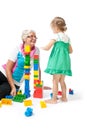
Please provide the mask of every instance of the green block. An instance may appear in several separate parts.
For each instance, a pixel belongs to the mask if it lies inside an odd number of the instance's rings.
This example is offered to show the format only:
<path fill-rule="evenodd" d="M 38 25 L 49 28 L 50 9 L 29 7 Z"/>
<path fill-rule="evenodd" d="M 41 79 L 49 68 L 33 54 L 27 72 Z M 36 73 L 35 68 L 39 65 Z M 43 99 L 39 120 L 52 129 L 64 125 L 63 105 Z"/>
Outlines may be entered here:
<path fill-rule="evenodd" d="M 20 94 L 15 96 L 14 95 L 13 101 L 17 102 L 21 102 L 20 103 L 24 101 L 25 98 L 26 100 L 26 96 L 22 94 Z"/>

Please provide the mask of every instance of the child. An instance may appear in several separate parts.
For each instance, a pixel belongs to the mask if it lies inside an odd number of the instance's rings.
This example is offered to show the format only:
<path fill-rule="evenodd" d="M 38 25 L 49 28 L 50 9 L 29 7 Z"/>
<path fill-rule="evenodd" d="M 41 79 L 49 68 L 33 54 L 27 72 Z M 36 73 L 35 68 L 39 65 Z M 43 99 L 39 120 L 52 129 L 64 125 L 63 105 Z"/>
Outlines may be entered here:
<path fill-rule="evenodd" d="M 53 48 L 50 55 L 48 62 L 47 69 L 46 67 L 45 72 L 50 74 L 53 75 L 53 95 L 52 99 L 49 99 L 45 101 L 48 103 L 53 103 L 51 104 L 57 103 L 58 88 L 59 82 L 61 87 L 62 93 L 62 95 L 61 100 L 63 101 L 67 101 L 66 90 L 65 77 L 66 75 L 71 76 L 72 76 L 71 65 L 71 63 L 69 53 L 73 53 L 71 52 L 73 51 L 71 46 L 69 37 L 64 33 L 67 29 L 66 24 L 64 19 L 60 17 L 56 17 L 52 20 L 51 25 L 51 27 L 53 31 L 57 36 L 57 38 L 56 39 L 52 39 L 49 43 L 49 44 L 44 47 L 41 48 L 44 50 L 49 50 L 53 45 Z"/>

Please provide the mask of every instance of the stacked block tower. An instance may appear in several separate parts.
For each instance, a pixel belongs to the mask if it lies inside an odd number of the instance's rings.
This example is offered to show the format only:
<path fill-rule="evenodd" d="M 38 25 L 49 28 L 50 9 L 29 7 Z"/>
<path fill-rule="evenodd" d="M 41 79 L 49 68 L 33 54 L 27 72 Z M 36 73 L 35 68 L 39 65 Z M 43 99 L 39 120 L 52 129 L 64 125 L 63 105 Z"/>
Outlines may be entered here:
<path fill-rule="evenodd" d="M 33 97 L 38 98 L 42 98 L 43 96 L 43 90 L 42 85 L 43 87 L 43 81 L 39 80 L 39 55 L 34 55 L 34 90 Z"/>
<path fill-rule="evenodd" d="M 25 58 L 24 67 L 25 75 L 24 73 L 25 84 L 25 88 L 24 93 L 26 97 L 26 98 L 30 97 L 30 46 L 28 45 L 26 45 L 24 49 Z"/>

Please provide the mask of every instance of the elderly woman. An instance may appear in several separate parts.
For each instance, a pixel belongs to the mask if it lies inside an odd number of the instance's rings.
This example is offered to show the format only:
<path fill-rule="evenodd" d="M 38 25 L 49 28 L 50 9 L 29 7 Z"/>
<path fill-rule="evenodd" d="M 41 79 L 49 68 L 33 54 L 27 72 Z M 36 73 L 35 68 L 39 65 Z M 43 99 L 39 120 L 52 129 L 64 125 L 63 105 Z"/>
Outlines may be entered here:
<path fill-rule="evenodd" d="M 15 96 L 16 94 L 16 89 L 19 89 L 24 80 L 23 76 L 24 74 L 24 49 L 25 45 L 30 45 L 31 49 L 30 58 L 31 56 L 31 65 L 32 67 L 33 56 L 34 54 L 38 54 L 39 56 L 39 49 L 35 46 L 37 37 L 36 38 L 36 34 L 35 31 L 31 30 L 24 30 L 22 34 L 22 39 L 23 43 L 20 46 L 20 47 L 15 48 L 11 54 L 10 55 L 6 64 L 1 67 L 0 74 L 0 99 L 4 98 L 7 95 L 12 94 L 10 95 Z M 41 78 L 40 75 L 40 66 L 39 69 L 39 78 Z"/>

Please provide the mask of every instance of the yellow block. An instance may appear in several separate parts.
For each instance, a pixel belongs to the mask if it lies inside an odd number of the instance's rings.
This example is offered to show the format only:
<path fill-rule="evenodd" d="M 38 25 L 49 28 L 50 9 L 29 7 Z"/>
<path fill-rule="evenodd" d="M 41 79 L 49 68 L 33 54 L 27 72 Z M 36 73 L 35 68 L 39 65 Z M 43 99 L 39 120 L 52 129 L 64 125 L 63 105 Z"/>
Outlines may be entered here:
<path fill-rule="evenodd" d="M 43 81 L 40 81 L 40 85 L 43 85 Z"/>
<path fill-rule="evenodd" d="M 0 107 L 2 107 L 2 103 L 0 101 Z"/>
<path fill-rule="evenodd" d="M 34 71 L 34 75 L 39 75 L 39 71 Z"/>
<path fill-rule="evenodd" d="M 24 79 L 26 79 L 30 80 L 30 75 L 24 75 Z"/>
<path fill-rule="evenodd" d="M 40 104 L 41 108 L 46 108 L 47 106 L 45 101 L 40 101 Z"/>
<path fill-rule="evenodd" d="M 29 66 L 24 66 L 25 69 L 29 69 L 31 67 Z"/>
<path fill-rule="evenodd" d="M 38 80 L 38 77 L 34 77 L 34 80 Z"/>
<path fill-rule="evenodd" d="M 27 44 L 24 48 L 25 53 L 26 52 L 30 52 L 30 46 L 28 45 Z"/>
<path fill-rule="evenodd" d="M 24 100 L 24 106 L 31 106 L 32 104 L 32 100 Z"/>

